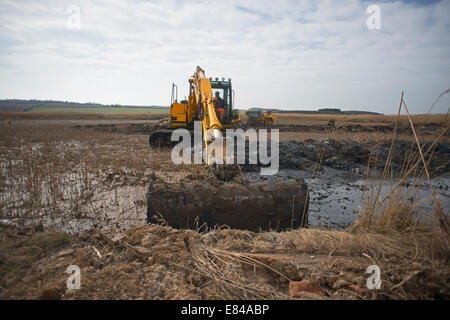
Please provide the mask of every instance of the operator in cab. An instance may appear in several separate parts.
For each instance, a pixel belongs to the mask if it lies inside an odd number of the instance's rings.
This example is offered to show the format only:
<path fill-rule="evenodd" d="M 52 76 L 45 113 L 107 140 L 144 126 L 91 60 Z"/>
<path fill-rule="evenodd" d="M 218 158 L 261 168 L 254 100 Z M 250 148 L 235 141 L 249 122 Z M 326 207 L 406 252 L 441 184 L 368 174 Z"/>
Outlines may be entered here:
<path fill-rule="evenodd" d="M 220 94 L 217 90 L 215 93 L 215 104 L 216 114 L 220 115 L 219 116 L 219 119 L 222 123 L 225 110 L 225 105 L 224 101 L 220 96 Z"/>

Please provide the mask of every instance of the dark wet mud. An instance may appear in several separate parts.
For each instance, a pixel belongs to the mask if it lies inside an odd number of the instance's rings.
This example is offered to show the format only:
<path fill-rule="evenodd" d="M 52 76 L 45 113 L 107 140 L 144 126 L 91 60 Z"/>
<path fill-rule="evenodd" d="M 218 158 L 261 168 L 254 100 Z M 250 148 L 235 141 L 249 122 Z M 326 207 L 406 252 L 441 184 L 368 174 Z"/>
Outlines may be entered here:
<path fill-rule="evenodd" d="M 281 169 L 279 173 L 273 176 L 261 176 L 256 172 L 250 172 L 246 173 L 246 177 L 249 181 L 268 180 L 278 180 L 291 179 L 297 177 L 301 177 L 305 180 L 309 187 L 310 197 L 308 221 L 311 228 L 318 227 L 332 229 L 342 229 L 350 226 L 357 220 L 373 190 L 378 186 L 377 181 L 369 180 L 365 178 L 362 174 L 354 172 L 343 171 L 325 167 L 319 172 L 313 175 L 309 172 L 304 170 Z M 431 196 L 431 189 L 427 180 L 419 184 L 420 189 L 415 199 L 410 199 L 409 202 L 420 201 L 416 208 L 417 214 L 422 221 L 427 224 L 432 223 L 430 219 L 434 206 Z M 446 176 L 436 177 L 431 180 L 433 190 L 447 212 L 450 210 L 450 195 L 449 191 L 450 181 L 450 176 Z M 390 182 L 385 182 L 382 186 L 380 197 L 384 197 L 392 188 L 393 184 Z M 408 179 L 410 188 L 417 188 L 416 181 Z M 397 178 L 394 184 L 399 181 Z"/>
<path fill-rule="evenodd" d="M 260 165 L 242 164 L 242 169 L 249 181 L 266 180 L 280 180 L 301 177 L 308 183 L 310 191 L 309 224 L 312 227 L 321 227 L 339 229 L 347 227 L 355 222 L 369 199 L 378 186 L 378 179 L 385 166 L 391 146 L 391 142 L 369 143 L 364 144 L 348 141 L 338 141 L 330 139 L 301 142 L 296 141 L 280 142 L 279 149 L 279 172 L 272 176 L 260 176 Z M 431 175 L 431 184 L 425 179 L 414 178 L 414 173 L 401 184 L 405 194 L 416 194 L 407 201 L 411 203 L 420 202 L 415 209 L 421 220 L 430 224 L 430 217 L 434 207 L 430 191 L 433 190 L 447 213 L 450 207 L 450 196 L 448 191 L 450 184 L 450 147 L 448 143 L 440 142 L 434 146 L 430 143 L 425 143 L 421 147 L 425 155 L 433 153 L 433 157 L 428 162 L 428 169 Z M 382 184 L 380 194 L 381 200 L 399 182 L 407 159 L 413 163 L 419 162 L 418 168 L 422 169 L 417 146 L 414 142 L 404 141 L 397 141 L 391 151 L 391 160 L 388 168 L 391 173 L 392 178 Z"/>

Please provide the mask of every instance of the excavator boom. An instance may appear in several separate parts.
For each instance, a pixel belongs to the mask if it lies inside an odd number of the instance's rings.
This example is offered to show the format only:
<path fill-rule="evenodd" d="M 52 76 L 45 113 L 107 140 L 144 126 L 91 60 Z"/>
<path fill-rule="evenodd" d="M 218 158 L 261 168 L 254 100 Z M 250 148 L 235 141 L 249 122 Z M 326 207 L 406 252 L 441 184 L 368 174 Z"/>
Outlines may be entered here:
<path fill-rule="evenodd" d="M 212 93 L 211 80 L 205 76 L 204 72 L 198 65 L 192 79 L 194 89 L 193 91 L 196 95 L 197 100 L 200 107 L 200 112 L 202 123 L 204 142 L 205 150 L 207 154 L 207 164 L 210 165 L 213 156 L 212 152 L 214 143 L 216 143 L 218 139 L 222 139 L 221 131 L 223 127 L 219 120 L 215 111 L 214 103 Z"/>

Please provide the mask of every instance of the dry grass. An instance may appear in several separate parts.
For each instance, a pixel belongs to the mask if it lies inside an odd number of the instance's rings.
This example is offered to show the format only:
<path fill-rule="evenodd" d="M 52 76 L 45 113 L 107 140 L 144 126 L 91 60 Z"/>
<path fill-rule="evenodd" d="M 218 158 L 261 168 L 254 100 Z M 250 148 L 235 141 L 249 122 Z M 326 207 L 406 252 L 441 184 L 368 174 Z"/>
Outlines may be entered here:
<path fill-rule="evenodd" d="M 419 237 L 423 240 L 419 244 L 429 249 L 423 254 L 430 255 L 447 256 L 450 251 L 450 234 L 448 213 L 445 213 L 439 200 L 434 194 L 433 187 L 430 180 L 430 174 L 428 166 L 433 156 L 433 152 L 436 145 L 448 130 L 448 125 L 443 126 L 428 149 L 424 150 L 419 138 L 416 133 L 414 120 L 409 114 L 402 95 L 401 101 L 399 106 L 397 119 L 391 139 L 391 147 L 383 168 L 381 175 L 377 169 L 380 164 L 375 151 L 368 165 L 367 176 L 370 191 L 365 204 L 360 214 L 360 218 L 353 227 L 353 231 L 361 232 L 372 232 L 392 234 L 402 234 L 408 237 Z M 404 163 L 400 170 L 394 171 L 391 160 L 391 155 L 393 151 L 397 137 L 396 129 L 400 121 L 400 115 L 402 108 L 407 112 L 406 116 L 414 134 L 414 139 L 417 144 L 417 150 L 404 154 Z M 434 212 L 418 212 L 417 208 L 420 203 L 431 199 L 423 199 L 419 198 L 419 192 L 424 182 L 429 184 L 435 208 Z M 424 219 L 429 222 L 439 220 L 440 224 L 435 224 L 431 227 L 423 223 Z M 390 183 L 390 190 L 383 193 L 383 185 L 386 182 Z M 425 238 L 429 240 L 426 244 L 423 243 Z"/>
<path fill-rule="evenodd" d="M 305 279 L 316 280 L 326 292 L 327 296 L 307 296 L 308 299 L 341 299 L 345 298 L 374 299 L 378 298 L 401 299 L 427 299 L 449 296 L 449 286 L 446 282 L 448 275 L 447 261 L 445 256 L 437 256 L 430 251 L 430 247 L 436 247 L 430 235 L 422 232 L 407 236 L 402 233 L 381 234 L 376 232 L 355 232 L 312 229 L 301 229 L 278 233 L 274 232 L 256 233 L 227 229 L 212 231 L 202 236 L 206 241 L 192 249 L 191 263 L 184 265 L 175 265 L 203 277 L 215 293 L 214 298 L 229 299 L 289 299 L 287 287 L 290 282 Z M 382 274 L 382 290 L 358 294 L 352 290 L 340 289 L 339 283 L 353 284 L 366 289 L 366 267 L 374 264 L 380 267 Z"/>
<path fill-rule="evenodd" d="M 318 282 L 327 296 L 304 296 L 308 299 L 416 299 L 449 298 L 448 269 L 446 263 L 434 263 L 423 257 L 431 238 L 417 236 L 413 239 L 398 235 L 388 235 L 370 233 L 300 229 L 280 233 L 274 232 L 256 233 L 237 230 L 217 229 L 201 234 L 191 230 L 176 230 L 169 227 L 152 224 L 131 228 L 124 232 L 113 230 L 104 231 L 90 230 L 78 235 L 71 235 L 51 233 L 6 234 L 7 229 L 1 229 L 0 246 L 8 255 L 0 266 L 0 285 L 7 290 L 4 299 L 40 299 L 49 287 L 64 299 L 151 299 L 157 297 L 164 299 L 289 299 L 289 282 L 310 279 Z M 66 291 L 64 271 L 69 264 L 75 264 L 82 268 L 82 289 L 71 292 Z M 365 290 L 367 277 L 366 268 L 375 263 L 381 268 L 383 285 L 381 290 Z M 56 252 L 69 247 L 76 251 L 71 255 L 59 256 Z M 350 284 L 358 286 L 363 293 L 349 289 Z M 111 240 L 118 235 L 121 240 Z"/>
<path fill-rule="evenodd" d="M 100 221 L 108 219 L 110 206 L 106 205 L 109 199 L 99 200 L 101 194 L 110 192 L 117 203 L 118 196 L 134 198 L 140 209 L 144 211 L 145 195 L 143 182 L 165 177 L 167 171 L 177 172 L 184 169 L 175 167 L 170 160 L 169 150 L 156 153 L 149 150 L 146 136 L 137 136 L 98 131 L 87 129 L 76 129 L 69 125 L 53 124 L 39 124 L 32 121 L 11 126 L 0 126 L 0 156 L 2 173 L 0 177 L 0 217 L 13 221 L 20 227 L 42 225 L 50 229 L 61 230 L 69 219 L 93 219 Z M 142 186 L 133 194 L 122 194 L 125 186 Z"/>

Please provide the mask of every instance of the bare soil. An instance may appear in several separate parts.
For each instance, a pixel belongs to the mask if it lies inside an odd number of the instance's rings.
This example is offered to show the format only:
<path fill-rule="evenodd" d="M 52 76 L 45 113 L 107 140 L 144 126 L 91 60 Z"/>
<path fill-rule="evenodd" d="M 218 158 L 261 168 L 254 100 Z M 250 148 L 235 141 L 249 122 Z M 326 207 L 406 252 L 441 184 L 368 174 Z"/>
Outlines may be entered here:
<path fill-rule="evenodd" d="M 2 299 L 290 299 L 289 284 L 293 281 L 310 280 L 323 290 L 322 294 L 306 292 L 298 299 L 450 299 L 450 271 L 448 267 L 448 256 L 435 257 L 432 261 L 418 256 L 422 248 L 409 245 L 414 241 L 403 241 L 400 237 L 333 231 L 303 229 L 280 233 L 271 232 L 263 233 L 224 229 L 201 233 L 191 230 L 179 230 L 159 225 L 148 225 L 129 229 L 125 231 L 93 229 L 73 235 L 29 230 L 25 233 L 18 233 L 2 228 L 0 238 L 2 251 L 1 276 L 0 281 Z M 367 267 L 374 264 L 380 266 L 382 285 L 381 290 L 368 290 L 367 285 Z M 81 268 L 81 289 L 67 289 L 66 283 L 69 276 L 66 271 L 69 265 L 75 265 Z"/>

